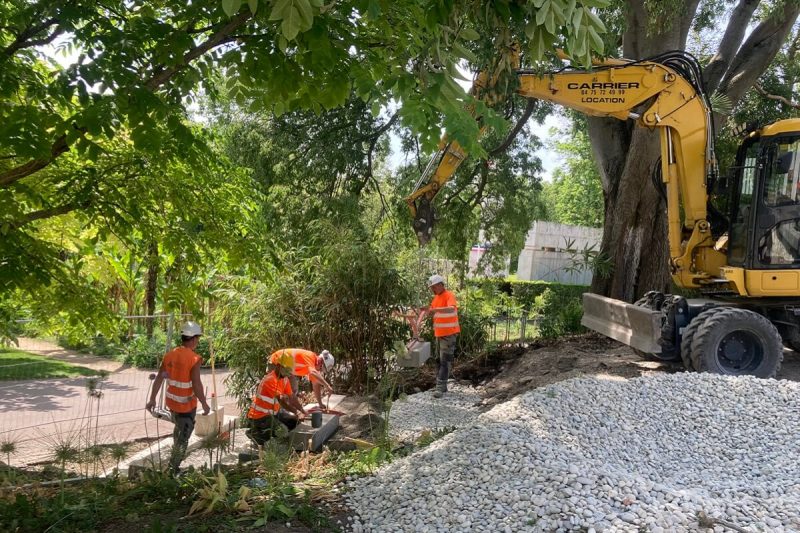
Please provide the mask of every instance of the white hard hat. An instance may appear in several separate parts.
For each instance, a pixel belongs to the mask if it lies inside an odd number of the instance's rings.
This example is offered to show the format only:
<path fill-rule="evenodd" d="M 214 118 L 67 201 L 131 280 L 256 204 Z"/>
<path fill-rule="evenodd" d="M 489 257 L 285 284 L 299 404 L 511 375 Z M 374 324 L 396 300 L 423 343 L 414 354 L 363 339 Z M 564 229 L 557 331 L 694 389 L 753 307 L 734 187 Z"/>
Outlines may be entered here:
<path fill-rule="evenodd" d="M 444 278 L 441 276 L 437 274 L 435 274 L 430 277 L 428 281 L 428 285 L 429 287 L 433 287 L 435 285 L 440 283 L 444 284 L 445 282 Z"/>
<path fill-rule="evenodd" d="M 334 365 L 335 360 L 331 353 L 327 350 L 323 350 L 320 354 L 320 357 L 322 357 L 326 370 L 330 370 Z"/>
<path fill-rule="evenodd" d="M 188 337 L 201 336 L 202 332 L 200 325 L 193 321 L 189 321 L 182 325 L 180 332 L 181 336 Z"/>

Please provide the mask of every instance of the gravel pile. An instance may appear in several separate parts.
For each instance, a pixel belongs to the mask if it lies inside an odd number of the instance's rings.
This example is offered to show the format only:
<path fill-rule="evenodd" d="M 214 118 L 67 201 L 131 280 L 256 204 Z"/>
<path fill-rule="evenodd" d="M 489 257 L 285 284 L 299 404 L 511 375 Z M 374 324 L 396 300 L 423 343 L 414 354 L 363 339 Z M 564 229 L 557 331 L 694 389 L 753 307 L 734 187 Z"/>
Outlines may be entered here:
<path fill-rule="evenodd" d="M 353 531 L 617 531 L 648 532 L 699 531 L 697 511 L 728 520 L 751 531 L 800 531 L 800 383 L 683 373 L 614 381 L 586 378 L 567 381 L 521 395 L 479 416 L 476 423 L 449 434 L 420 451 L 380 469 L 375 475 L 350 481 L 346 500 L 356 516 L 351 525 Z"/>
<path fill-rule="evenodd" d="M 449 428 L 457 428 L 474 423 L 480 412 L 478 405 L 481 401 L 481 397 L 474 388 L 452 383 L 448 387 L 448 392 L 441 398 L 433 398 L 433 390 L 427 391 L 403 397 L 393 402 L 389 416 L 389 431 L 392 436 L 404 441 L 415 441 L 425 430 L 431 430 Z"/>

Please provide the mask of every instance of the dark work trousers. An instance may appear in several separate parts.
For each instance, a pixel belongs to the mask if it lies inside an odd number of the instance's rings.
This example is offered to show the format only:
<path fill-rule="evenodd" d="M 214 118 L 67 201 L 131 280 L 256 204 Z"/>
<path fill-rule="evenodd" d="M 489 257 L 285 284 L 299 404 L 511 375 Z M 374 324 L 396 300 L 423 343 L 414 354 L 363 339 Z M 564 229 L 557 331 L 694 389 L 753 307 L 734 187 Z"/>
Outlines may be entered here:
<path fill-rule="evenodd" d="M 437 375 L 437 389 L 443 392 L 447 392 L 447 382 L 449 378 L 453 363 L 458 338 L 458 334 L 454 334 L 436 338 L 437 342 L 440 363 Z"/>
<path fill-rule="evenodd" d="M 252 430 L 247 434 L 259 447 L 276 435 L 281 425 L 285 426 L 290 431 L 297 427 L 298 422 L 297 418 L 291 415 L 284 410 L 280 410 L 276 415 L 269 415 L 256 419 L 247 418 L 247 424 Z"/>
<path fill-rule="evenodd" d="M 196 409 L 186 413 L 182 413 L 172 412 L 174 424 L 173 437 L 173 445 L 170 456 L 170 468 L 173 473 L 178 473 L 180 464 L 184 460 L 189 440 L 194 430 L 195 423 Z"/>

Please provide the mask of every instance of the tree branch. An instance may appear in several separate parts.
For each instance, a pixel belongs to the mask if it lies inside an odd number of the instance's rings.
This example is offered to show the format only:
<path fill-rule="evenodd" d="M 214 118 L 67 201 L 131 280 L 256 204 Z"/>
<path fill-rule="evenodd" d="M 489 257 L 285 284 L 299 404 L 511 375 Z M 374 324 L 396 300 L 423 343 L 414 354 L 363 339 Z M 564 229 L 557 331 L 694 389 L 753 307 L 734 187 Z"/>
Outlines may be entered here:
<path fill-rule="evenodd" d="M 733 11 L 717 52 L 704 70 L 705 84 L 709 93 L 713 93 L 717 88 L 726 70 L 742 43 L 745 33 L 755 11 L 761 0 L 741 0 Z"/>
<path fill-rule="evenodd" d="M 506 151 L 531 116 L 537 105 L 537 100 L 533 99 L 529 99 L 522 115 L 515 125 L 500 145 L 490 151 L 488 155 L 491 157 L 499 155 Z"/>
<path fill-rule="evenodd" d="M 81 204 L 71 202 L 66 204 L 28 213 L 21 218 L 13 221 L 9 224 L 11 229 L 17 229 L 34 221 L 49 218 L 66 214 L 80 208 L 84 208 L 88 206 L 88 202 Z"/>
<path fill-rule="evenodd" d="M 769 99 L 777 101 L 782 103 L 788 106 L 793 108 L 800 109 L 800 102 L 794 102 L 790 100 L 783 96 L 771 94 L 764 90 L 762 86 L 757 82 L 753 86 L 754 90 L 758 93 Z"/>
<path fill-rule="evenodd" d="M 800 13 L 800 5 L 787 2 L 784 7 L 781 16 L 773 16 L 764 20 L 756 27 L 742 46 L 737 54 L 719 86 L 719 92 L 725 93 L 734 105 L 755 82 L 770 64 L 785 41 Z"/>
<path fill-rule="evenodd" d="M 17 35 L 15 40 L 0 52 L 4 56 L 9 57 L 13 56 L 18 50 L 41 44 L 45 44 L 55 38 L 59 34 L 65 30 L 57 28 L 55 32 L 47 38 L 39 41 L 30 41 L 35 37 L 47 29 L 59 23 L 59 20 L 55 17 L 51 17 L 38 24 L 30 26 Z"/>
<path fill-rule="evenodd" d="M 52 147 L 50 157 L 43 159 L 38 159 L 30 161 L 24 164 L 10 169 L 0 174 L 0 188 L 6 188 L 15 182 L 46 167 L 69 148 L 66 139 L 66 135 L 62 135 L 57 138 Z"/>
<path fill-rule="evenodd" d="M 210 50 L 231 40 L 229 35 L 251 18 L 252 14 L 248 9 L 232 19 L 204 42 L 189 51 L 184 55 L 182 63 L 157 72 L 144 84 L 152 92 L 168 81 L 176 74 L 187 67 L 189 63 Z M 33 174 L 46 167 L 70 148 L 65 136 L 61 135 L 53 144 L 50 157 L 43 159 L 37 159 L 0 173 L 0 188 L 6 188 L 15 182 L 21 179 Z"/>
<path fill-rule="evenodd" d="M 248 10 L 243 10 L 201 44 L 190 50 L 184 55 L 182 63 L 160 71 L 155 72 L 151 78 L 145 83 L 145 87 L 152 91 L 156 89 L 168 81 L 176 74 L 187 67 L 193 60 L 201 56 L 210 50 L 225 43 L 233 41 L 231 34 L 251 18 L 253 14 Z"/>

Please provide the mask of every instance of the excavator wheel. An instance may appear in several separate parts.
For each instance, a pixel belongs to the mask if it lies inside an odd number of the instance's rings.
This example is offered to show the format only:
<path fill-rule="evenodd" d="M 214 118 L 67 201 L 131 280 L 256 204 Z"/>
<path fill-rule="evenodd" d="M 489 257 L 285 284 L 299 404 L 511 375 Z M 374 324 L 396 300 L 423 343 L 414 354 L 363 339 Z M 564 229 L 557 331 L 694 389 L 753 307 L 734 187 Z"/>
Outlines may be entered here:
<path fill-rule="evenodd" d="M 696 333 L 700 327 L 704 324 L 706 319 L 714 313 L 718 309 L 712 308 L 701 312 L 685 327 L 682 333 L 680 348 L 680 354 L 684 367 L 688 371 L 697 370 L 693 364 L 691 356 L 691 344 Z"/>
<path fill-rule="evenodd" d="M 730 375 L 751 375 L 762 378 L 774 378 L 780 367 L 783 356 L 782 340 L 778 331 L 768 319 L 758 313 L 745 309 L 721 307 L 705 311 L 696 317 L 693 322 L 702 319 L 692 337 L 690 353 L 691 363 L 696 371 Z"/>

